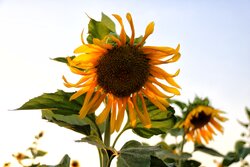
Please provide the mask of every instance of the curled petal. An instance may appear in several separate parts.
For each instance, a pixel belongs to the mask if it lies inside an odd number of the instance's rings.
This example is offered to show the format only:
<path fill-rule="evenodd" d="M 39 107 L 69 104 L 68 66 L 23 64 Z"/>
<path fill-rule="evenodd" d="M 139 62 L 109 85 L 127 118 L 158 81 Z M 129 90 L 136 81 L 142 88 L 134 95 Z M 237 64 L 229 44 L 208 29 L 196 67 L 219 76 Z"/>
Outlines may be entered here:
<path fill-rule="evenodd" d="M 134 40 L 135 34 L 134 26 L 131 14 L 129 13 L 127 13 L 126 17 L 130 25 L 131 30 L 132 34 L 131 32 L 130 43 L 130 45 L 133 45 L 134 44 Z"/>
<path fill-rule="evenodd" d="M 124 45 L 126 42 L 126 35 L 123 23 L 122 19 L 119 15 L 115 14 L 112 15 L 117 19 L 117 21 L 120 23 L 121 27 L 121 31 L 120 35 L 121 43 Z"/>
<path fill-rule="evenodd" d="M 151 24 L 150 22 L 146 28 L 145 33 L 142 40 L 141 39 L 140 43 L 137 44 L 137 47 L 142 46 L 140 45 L 144 45 L 143 44 L 147 38 L 147 37 L 153 33 L 154 29 L 154 22 L 151 22 Z"/>

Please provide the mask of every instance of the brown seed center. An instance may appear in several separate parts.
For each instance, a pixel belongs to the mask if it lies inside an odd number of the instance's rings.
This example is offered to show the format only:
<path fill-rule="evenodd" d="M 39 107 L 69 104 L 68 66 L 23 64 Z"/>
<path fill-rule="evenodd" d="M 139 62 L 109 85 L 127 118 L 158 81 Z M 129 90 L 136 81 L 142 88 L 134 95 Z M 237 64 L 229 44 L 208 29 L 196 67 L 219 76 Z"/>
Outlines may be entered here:
<path fill-rule="evenodd" d="M 190 121 L 195 127 L 195 129 L 200 128 L 209 123 L 210 119 L 211 119 L 211 115 L 207 115 L 203 112 L 205 111 L 201 111 L 198 115 L 198 117 L 193 117 Z"/>
<path fill-rule="evenodd" d="M 149 61 L 143 53 L 137 48 L 129 45 L 119 47 L 115 47 L 103 56 L 99 60 L 97 68 L 97 81 L 100 86 L 107 92 L 112 94 L 118 97 L 128 97 L 133 93 L 139 91 L 143 86 L 147 80 L 149 75 Z"/>

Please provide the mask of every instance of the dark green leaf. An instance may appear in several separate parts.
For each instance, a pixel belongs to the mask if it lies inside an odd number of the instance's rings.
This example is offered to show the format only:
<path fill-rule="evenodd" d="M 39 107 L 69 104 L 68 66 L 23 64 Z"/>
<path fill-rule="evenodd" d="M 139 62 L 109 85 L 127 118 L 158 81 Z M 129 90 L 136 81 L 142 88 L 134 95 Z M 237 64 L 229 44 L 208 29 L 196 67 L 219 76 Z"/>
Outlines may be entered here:
<path fill-rule="evenodd" d="M 200 162 L 193 160 L 187 160 L 182 162 L 182 167 L 198 167 L 202 164 Z"/>
<path fill-rule="evenodd" d="M 58 165 L 40 165 L 40 167 L 70 167 L 70 157 L 66 154 L 62 159 Z"/>
<path fill-rule="evenodd" d="M 151 161 L 151 156 L 154 156 L 155 152 L 159 151 L 160 149 L 160 147 L 154 146 L 144 146 L 140 143 L 136 141 L 129 141 L 123 146 L 117 159 L 117 167 L 150 167 Z"/>
<path fill-rule="evenodd" d="M 92 136 L 89 136 L 85 137 L 80 140 L 76 141 L 79 142 L 86 142 L 93 145 L 97 146 L 98 148 L 105 149 L 107 148 L 103 142 L 102 143 L 102 139 L 101 141 L 97 136 L 90 135 Z"/>
<path fill-rule="evenodd" d="M 182 128 L 174 128 L 170 130 L 169 129 L 169 133 L 173 136 L 179 136 L 183 135 L 184 131 L 184 129 Z"/>
<path fill-rule="evenodd" d="M 224 155 L 223 155 L 214 149 L 212 148 L 207 147 L 204 145 L 195 145 L 194 151 L 195 150 L 196 151 L 200 151 L 207 154 L 220 157 L 224 157 Z"/>
<path fill-rule="evenodd" d="M 246 128 L 248 128 L 249 124 L 248 126 L 248 123 L 243 123 L 242 121 L 238 120 L 237 120 L 239 124 Z"/>
<path fill-rule="evenodd" d="M 42 95 L 34 98 L 30 100 L 23 105 L 19 108 L 16 110 L 20 110 L 39 109 L 47 109 L 51 110 L 55 113 L 65 115 L 79 114 L 78 113 L 82 105 L 82 96 L 75 100 L 70 101 L 69 98 L 74 94 L 72 93 L 68 93 L 61 90 L 56 91 L 58 92 L 52 93 L 45 93 Z"/>
<path fill-rule="evenodd" d="M 162 160 L 168 159 L 181 160 L 187 160 L 187 159 L 192 157 L 192 155 L 188 153 L 185 153 L 185 152 L 180 155 L 174 153 L 170 150 L 163 150 L 162 148 L 162 150 L 155 153 L 155 156 Z"/>
<path fill-rule="evenodd" d="M 237 154 L 241 151 L 241 148 L 242 150 L 246 142 L 241 140 L 240 140 L 236 142 L 235 145 L 235 150 Z"/>
<path fill-rule="evenodd" d="M 222 164 L 224 166 L 228 166 L 235 162 L 238 162 L 239 160 L 239 158 L 237 154 L 233 152 L 231 152 L 227 153 L 227 154 L 224 158 Z"/>
<path fill-rule="evenodd" d="M 250 147 L 245 147 L 241 149 L 240 148 L 238 155 L 239 153 L 239 157 L 243 159 L 246 159 L 244 158 L 250 154 Z"/>
<path fill-rule="evenodd" d="M 43 156 L 47 154 L 48 153 L 42 150 L 37 150 L 36 157 L 41 156 Z"/>
<path fill-rule="evenodd" d="M 151 155 L 151 160 L 150 167 L 169 167 L 164 163 L 165 162 L 160 159 L 156 157 L 152 156 Z"/>
<path fill-rule="evenodd" d="M 182 110 L 183 110 L 187 107 L 186 103 L 182 102 L 178 100 L 171 100 L 173 99 L 169 100 L 170 102 L 171 103 L 176 105 Z"/>
<path fill-rule="evenodd" d="M 47 120 L 60 126 L 77 132 L 88 136 L 89 135 L 91 134 L 91 129 L 97 134 L 98 134 L 97 129 L 93 121 L 91 120 L 90 115 L 88 115 L 83 119 L 79 119 L 81 118 L 77 115 L 69 115 L 67 116 L 56 114 L 50 110 L 42 110 L 42 118 Z"/>
<path fill-rule="evenodd" d="M 247 106 L 245 109 L 245 110 L 248 117 L 249 122 L 250 120 L 250 110 Z"/>
<path fill-rule="evenodd" d="M 54 58 L 51 60 L 57 61 L 62 63 L 66 63 L 67 65 L 68 62 L 66 58 L 67 57 L 56 57 L 58 58 Z M 74 56 L 69 57 L 72 59 L 76 57 Z"/>

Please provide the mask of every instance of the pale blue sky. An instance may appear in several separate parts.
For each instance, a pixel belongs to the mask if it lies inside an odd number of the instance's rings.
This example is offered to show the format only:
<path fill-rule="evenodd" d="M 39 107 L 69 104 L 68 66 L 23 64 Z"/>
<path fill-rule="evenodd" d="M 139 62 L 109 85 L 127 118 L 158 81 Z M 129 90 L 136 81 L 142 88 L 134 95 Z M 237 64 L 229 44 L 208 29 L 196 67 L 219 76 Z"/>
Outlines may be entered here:
<path fill-rule="evenodd" d="M 52 92 L 58 89 L 64 89 L 61 76 L 65 74 L 69 76 L 68 68 L 59 63 L 52 62 L 49 58 L 71 55 L 73 51 L 80 43 L 80 34 L 83 28 L 87 29 L 88 18 L 86 14 L 96 19 L 100 19 L 102 11 L 111 17 L 112 12 L 119 14 L 125 19 L 125 13 L 130 12 L 133 17 L 137 36 L 144 34 L 144 29 L 149 22 L 155 21 L 155 32 L 147 39 L 147 45 L 162 45 L 176 47 L 180 42 L 182 56 L 178 63 L 165 67 L 169 72 L 181 68 L 181 74 L 176 78 L 182 88 L 180 99 L 186 101 L 193 98 L 197 94 L 203 97 L 208 96 L 214 106 L 226 112 L 230 120 L 225 125 L 225 134 L 215 139 L 211 146 L 221 146 L 224 152 L 233 148 L 233 142 L 242 129 L 236 124 L 236 119 L 245 120 L 243 112 L 245 106 L 250 106 L 250 9 L 250 0 L 213 0 L 209 1 L 181 0 L 177 1 L 159 0 L 53 0 L 0 0 L 0 48 L 1 64 L 0 68 L 1 86 L 1 101 L 0 109 L 3 114 L 0 118 L 0 132 L 4 132 L 4 136 L 0 140 L 0 166 L 3 161 L 1 157 L 9 158 L 12 153 L 28 146 L 34 135 L 40 130 L 45 130 L 48 134 L 44 141 L 60 148 L 60 143 L 51 142 L 51 137 L 55 138 L 65 133 L 62 129 L 41 120 L 39 111 L 28 112 L 24 111 L 15 112 L 6 110 L 16 108 L 29 99 L 44 92 Z M 65 144 L 70 144 L 80 136 L 74 135 L 59 138 Z M 61 151 L 64 153 L 68 151 L 77 158 L 76 153 L 69 148 Z M 127 32 L 130 33 L 129 25 L 125 23 Z M 95 164 L 94 160 L 89 159 L 89 164 Z M 19 131 L 27 132 L 20 136 Z M 72 149 L 80 146 L 73 145 Z M 84 149 L 88 148 L 85 143 Z"/>

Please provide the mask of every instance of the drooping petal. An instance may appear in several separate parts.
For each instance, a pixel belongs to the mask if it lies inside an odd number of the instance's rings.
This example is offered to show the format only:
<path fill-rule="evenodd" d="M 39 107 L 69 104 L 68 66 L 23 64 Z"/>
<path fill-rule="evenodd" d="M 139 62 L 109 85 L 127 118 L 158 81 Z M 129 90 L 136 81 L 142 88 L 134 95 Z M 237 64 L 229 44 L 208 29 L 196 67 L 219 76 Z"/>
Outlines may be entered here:
<path fill-rule="evenodd" d="M 166 111 L 167 110 L 165 106 L 161 103 L 152 95 L 154 93 L 150 93 L 150 91 L 146 89 L 142 89 L 141 91 L 145 94 L 150 101 L 162 111 Z"/>
<path fill-rule="evenodd" d="M 135 127 L 136 125 L 136 117 L 134 109 L 134 106 L 129 96 L 127 101 L 128 103 L 127 102 L 128 106 L 129 116 L 130 122 L 132 127 Z"/>
<path fill-rule="evenodd" d="M 106 119 L 110 111 L 111 107 L 113 103 L 113 97 L 111 96 L 108 97 L 108 102 L 106 106 L 101 113 L 101 114 L 96 117 L 96 123 L 99 124 L 103 123 Z"/>
<path fill-rule="evenodd" d="M 210 121 L 213 126 L 219 131 L 222 133 L 223 133 L 223 128 L 218 122 L 213 119 L 210 120 Z"/>
<path fill-rule="evenodd" d="M 116 122 L 116 129 L 117 133 L 119 131 L 124 118 L 124 113 L 126 108 L 127 102 L 123 97 L 122 99 L 118 99 L 118 107 L 119 111 L 118 109 L 118 114 Z"/>
<path fill-rule="evenodd" d="M 114 100 L 112 105 L 111 112 L 110 127 L 110 133 L 112 134 L 114 131 L 116 127 L 116 117 L 117 113 L 116 115 L 117 109 L 117 104 L 116 100 Z"/>
<path fill-rule="evenodd" d="M 140 92 L 138 94 L 141 100 L 143 112 L 144 117 L 145 121 L 145 125 L 143 125 L 147 128 L 151 128 L 152 124 L 151 126 L 151 122 L 149 114 L 147 110 L 147 108 L 144 98 Z"/>

